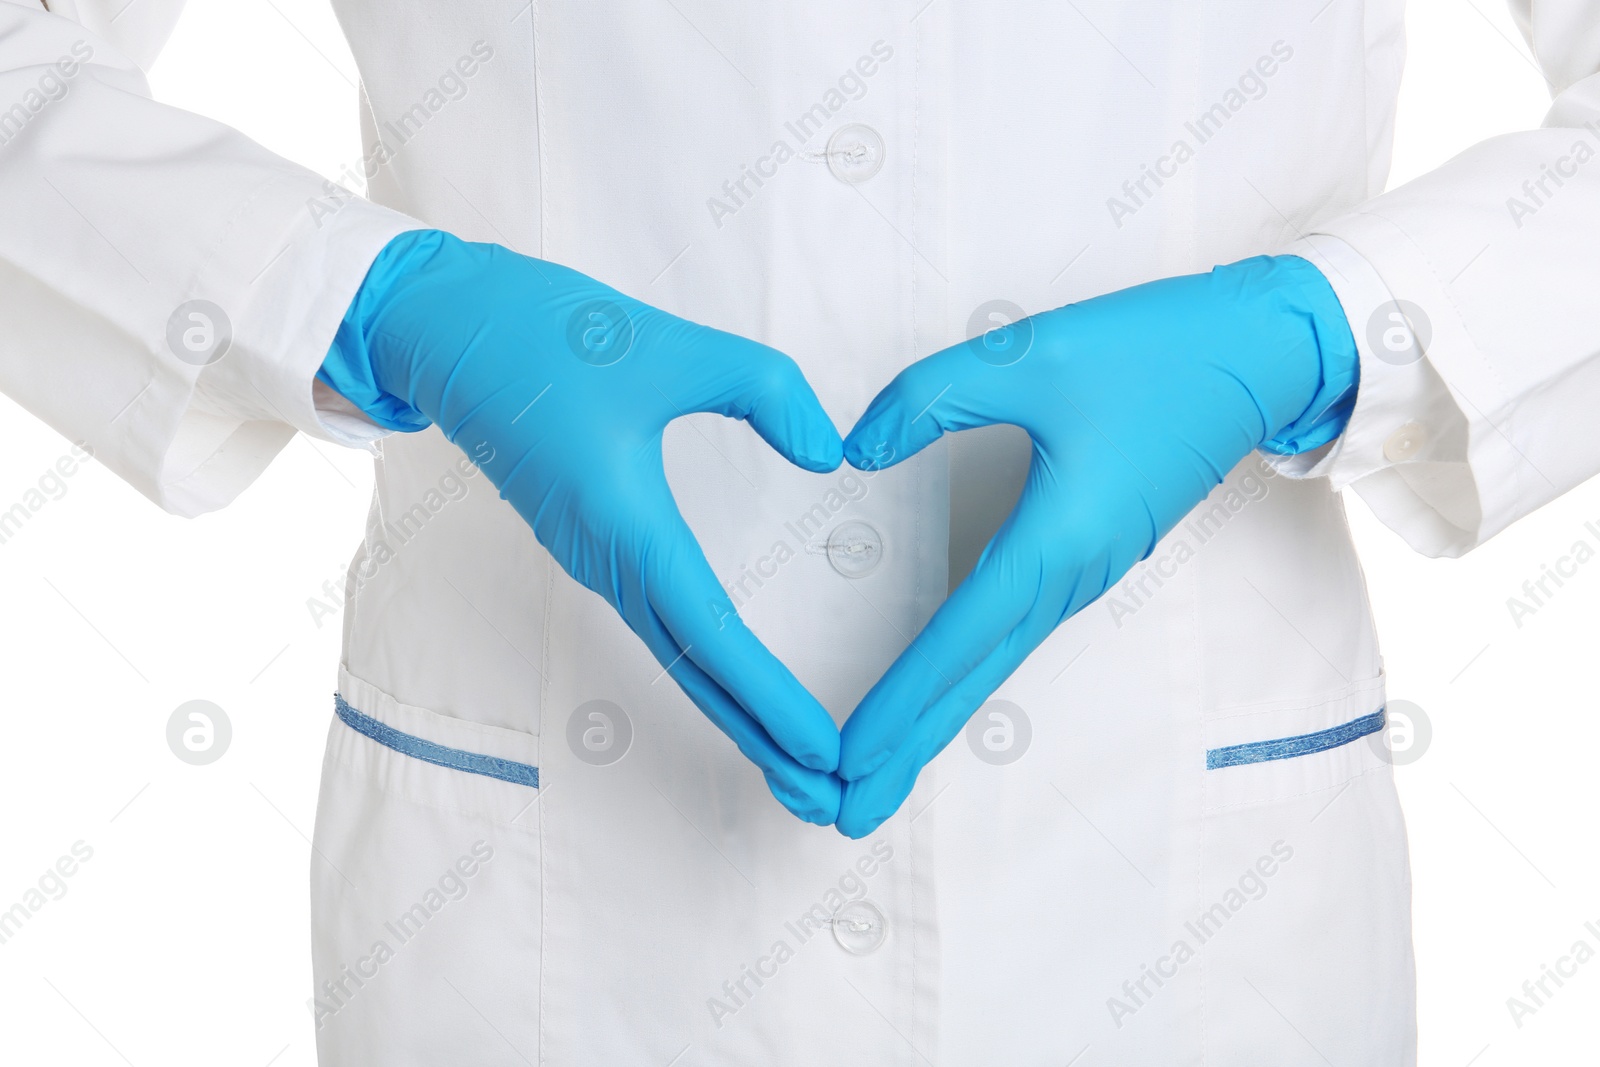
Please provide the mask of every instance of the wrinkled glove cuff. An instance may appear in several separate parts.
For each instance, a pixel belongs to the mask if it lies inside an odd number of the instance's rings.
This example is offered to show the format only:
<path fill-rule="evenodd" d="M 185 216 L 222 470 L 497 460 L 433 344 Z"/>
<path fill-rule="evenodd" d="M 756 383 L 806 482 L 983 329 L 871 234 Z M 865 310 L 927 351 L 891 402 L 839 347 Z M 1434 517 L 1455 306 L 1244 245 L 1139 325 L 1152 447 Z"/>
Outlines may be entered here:
<path fill-rule="evenodd" d="M 370 346 L 370 328 L 392 287 L 406 272 L 411 261 L 436 249 L 442 236 L 439 230 L 408 231 L 392 239 L 373 261 L 362 284 L 339 325 L 329 351 L 316 377 L 342 395 L 377 425 L 392 431 L 414 432 L 432 425 L 431 420 L 377 384 Z"/>
<path fill-rule="evenodd" d="M 1301 280 L 1297 294 L 1309 311 L 1321 360 L 1321 382 L 1312 400 L 1301 415 L 1259 446 L 1264 451 L 1279 455 L 1293 455 L 1307 452 L 1331 442 L 1342 433 L 1353 411 L 1359 382 L 1358 350 L 1345 313 L 1331 285 L 1313 264 L 1297 256 L 1275 257 L 1280 264 L 1293 267 Z"/>

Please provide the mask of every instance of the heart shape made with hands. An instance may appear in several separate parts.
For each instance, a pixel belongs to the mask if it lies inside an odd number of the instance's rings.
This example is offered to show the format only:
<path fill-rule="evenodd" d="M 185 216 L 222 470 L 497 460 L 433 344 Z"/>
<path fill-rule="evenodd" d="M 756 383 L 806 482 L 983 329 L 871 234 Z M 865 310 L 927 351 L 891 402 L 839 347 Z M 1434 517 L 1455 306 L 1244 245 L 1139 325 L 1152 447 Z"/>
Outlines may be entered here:
<path fill-rule="evenodd" d="M 343 393 L 381 424 L 404 430 L 432 424 L 471 456 L 490 446 L 481 468 L 566 573 L 605 599 L 703 713 L 761 770 L 773 794 L 800 818 L 862 837 L 899 809 L 921 770 L 1057 625 L 1096 598 L 1140 559 L 1253 448 L 1300 452 L 1336 437 L 1355 392 L 1354 342 L 1335 294 L 1314 266 L 1293 256 L 1259 257 L 1200 275 L 1163 279 L 1008 323 L 907 366 L 880 392 L 843 441 L 795 361 L 765 345 L 675 317 L 565 267 L 431 230 L 395 237 L 374 262 L 329 351 Z M 876 472 L 912 457 L 944 433 L 1000 423 L 1021 427 L 1034 442 L 1025 491 L 972 570 L 858 704 L 842 727 L 737 617 L 704 611 L 728 598 L 677 506 L 665 477 L 661 440 L 669 422 L 697 411 L 743 420 L 779 454 L 803 470 L 826 474 L 842 464 Z M 1321 354 L 1334 351 L 1344 372 L 1325 376 Z"/>

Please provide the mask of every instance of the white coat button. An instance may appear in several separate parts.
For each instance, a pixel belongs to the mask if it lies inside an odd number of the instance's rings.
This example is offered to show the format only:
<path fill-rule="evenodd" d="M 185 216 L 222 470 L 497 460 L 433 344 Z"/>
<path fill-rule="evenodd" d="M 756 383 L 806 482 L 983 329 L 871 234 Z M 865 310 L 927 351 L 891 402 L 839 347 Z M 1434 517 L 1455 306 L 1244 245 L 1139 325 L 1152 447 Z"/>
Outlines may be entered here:
<path fill-rule="evenodd" d="M 853 579 L 865 577 L 877 569 L 884 555 L 884 543 L 877 530 L 866 522 L 852 521 L 841 524 L 830 533 L 826 545 L 827 556 L 832 567 L 842 576 Z"/>
<path fill-rule="evenodd" d="M 831 921 L 834 936 L 839 945 L 848 952 L 857 955 L 867 955 L 879 948 L 886 939 L 887 933 L 885 917 L 877 907 L 867 900 L 858 900 L 847 903 L 833 914 Z"/>
<path fill-rule="evenodd" d="M 826 147 L 826 157 L 830 171 L 840 180 L 850 183 L 858 183 L 866 181 L 878 173 L 885 159 L 885 144 L 881 136 L 870 127 L 862 124 L 851 124 L 839 128 L 830 138 Z"/>
<path fill-rule="evenodd" d="M 1416 454 L 1427 442 L 1427 434 L 1424 428 L 1415 423 L 1407 423 L 1396 430 L 1386 440 L 1383 447 L 1383 453 L 1386 459 L 1393 463 L 1404 462 Z"/>

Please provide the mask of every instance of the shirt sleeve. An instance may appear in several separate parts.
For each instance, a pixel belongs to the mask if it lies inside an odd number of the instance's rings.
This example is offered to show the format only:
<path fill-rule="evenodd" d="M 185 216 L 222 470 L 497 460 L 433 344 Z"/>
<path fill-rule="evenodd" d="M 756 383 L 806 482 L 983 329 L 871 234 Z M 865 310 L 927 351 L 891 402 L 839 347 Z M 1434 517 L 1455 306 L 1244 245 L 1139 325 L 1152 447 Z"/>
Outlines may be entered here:
<path fill-rule="evenodd" d="M 384 432 L 313 381 L 343 314 L 377 253 L 398 233 L 422 227 L 416 220 L 362 200 L 219 123 L 153 101 L 140 64 L 92 27 L 114 21 L 89 0 L 0 0 L 0 283 L 0 389 L 169 511 L 190 516 L 222 507 L 240 493 L 298 431 L 343 445 L 368 445 Z M 147 63 L 164 39 L 178 5 L 167 0 L 143 0 L 116 19 L 118 39 Z"/>
<path fill-rule="evenodd" d="M 1595 0 L 1513 0 L 1513 10 L 1551 87 L 1555 103 L 1541 128 L 1486 140 L 1429 173 L 1328 222 L 1284 250 L 1307 258 L 1324 270 L 1341 301 L 1360 350 L 1360 387 L 1349 425 L 1339 439 L 1316 452 L 1271 460 L 1281 472 L 1297 477 L 1329 476 L 1335 486 L 1352 486 L 1384 522 L 1425 555 L 1457 556 L 1600 471 L 1600 436 L 1591 429 L 1600 389 L 1600 157 L 1600 3 Z"/>

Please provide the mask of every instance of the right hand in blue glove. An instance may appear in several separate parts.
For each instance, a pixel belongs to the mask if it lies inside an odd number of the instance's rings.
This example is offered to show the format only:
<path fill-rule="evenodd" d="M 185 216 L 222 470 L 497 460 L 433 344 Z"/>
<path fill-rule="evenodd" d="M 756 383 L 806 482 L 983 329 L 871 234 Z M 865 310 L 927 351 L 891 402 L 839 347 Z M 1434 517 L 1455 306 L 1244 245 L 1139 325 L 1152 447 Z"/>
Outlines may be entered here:
<path fill-rule="evenodd" d="M 868 835 L 901 806 L 925 765 L 959 733 L 971 715 L 1061 623 L 1112 586 L 1254 449 L 1293 454 L 1324 444 L 1340 432 L 1352 407 L 1359 370 L 1356 345 L 1335 292 L 1315 266 L 1295 256 L 1252 258 L 1202 274 L 1163 279 L 1043 313 L 927 357 L 907 368 L 875 398 L 848 437 L 845 452 L 852 465 L 871 470 L 912 457 L 944 433 L 1002 422 L 1023 428 L 1034 440 L 1031 465 L 1021 499 L 965 579 L 864 698 L 843 727 L 840 775 L 847 780 L 838 827 L 851 838 Z"/>
<path fill-rule="evenodd" d="M 395 238 L 376 259 L 349 310 L 319 377 L 388 429 L 415 430 L 432 424 L 481 463 L 484 471 L 569 575 L 607 600 L 700 709 L 761 769 L 773 794 L 800 818 L 825 826 L 835 821 L 840 801 L 838 730 L 826 710 L 741 622 L 673 500 L 662 464 L 662 432 L 671 420 L 698 411 L 743 419 L 781 455 L 807 471 L 830 472 L 842 462 L 841 438 L 794 362 L 770 347 L 673 317 L 567 268 L 522 256 L 497 245 L 466 243 L 440 231 L 415 231 Z"/>

